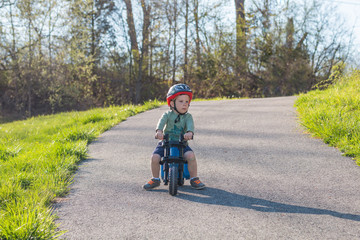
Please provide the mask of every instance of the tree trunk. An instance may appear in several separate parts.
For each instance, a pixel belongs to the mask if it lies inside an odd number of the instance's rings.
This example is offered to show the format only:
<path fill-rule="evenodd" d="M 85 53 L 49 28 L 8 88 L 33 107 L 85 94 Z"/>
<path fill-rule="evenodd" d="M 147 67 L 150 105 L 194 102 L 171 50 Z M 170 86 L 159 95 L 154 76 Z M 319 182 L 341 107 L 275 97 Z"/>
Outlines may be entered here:
<path fill-rule="evenodd" d="M 150 21 L 150 15 L 151 9 L 150 4 L 146 4 L 146 0 L 141 0 L 141 4 L 143 12 L 143 21 L 142 42 L 142 49 L 141 54 L 138 65 L 138 74 L 136 82 L 136 89 L 135 102 L 136 104 L 140 103 L 141 96 L 141 92 L 143 84 L 144 77 L 147 75 L 147 71 L 149 63 L 149 51 L 150 39 L 149 35 Z"/>
<path fill-rule="evenodd" d="M 129 34 L 131 43 L 131 51 L 133 56 L 135 68 L 133 69 L 137 69 L 137 73 L 135 75 L 135 102 L 136 104 L 140 103 L 142 86 L 143 86 L 144 77 L 146 74 L 148 68 L 148 64 L 149 58 L 148 60 L 150 42 L 149 40 L 150 20 L 150 16 L 151 8 L 150 4 L 147 4 L 145 0 L 141 0 L 141 6 L 143 11 L 142 46 L 141 54 L 137 43 L 137 39 L 136 32 L 133 15 L 131 0 L 124 0 L 126 5 L 127 13 L 127 21 L 129 30 Z"/>
<path fill-rule="evenodd" d="M 29 48 L 29 57 L 28 68 L 29 68 L 27 71 L 27 93 L 28 97 L 27 110 L 27 117 L 31 117 L 32 115 L 32 65 L 33 57 L 32 40 L 31 35 L 32 37 L 31 30 L 31 25 L 30 12 L 29 13 L 28 26 Z M 29 12 L 30 11 L 30 7 L 29 5 Z"/>
<path fill-rule="evenodd" d="M 139 50 L 137 42 L 136 32 L 135 27 L 133 15 L 132 6 L 131 0 L 124 0 L 125 4 L 126 4 L 127 14 L 127 22 L 129 30 L 130 31 L 128 31 L 131 43 L 131 49 L 132 51 L 136 51 L 138 52 Z"/>
<path fill-rule="evenodd" d="M 189 8 L 189 4 L 188 0 L 185 0 L 185 35 L 185 41 L 184 58 L 184 65 L 183 69 L 184 73 L 184 83 L 187 83 L 188 81 L 188 22 L 189 18 L 188 14 Z"/>
<path fill-rule="evenodd" d="M 241 84 L 241 88 L 243 88 L 243 83 L 241 83 L 241 80 L 244 79 L 246 71 L 247 66 L 246 61 L 247 63 L 246 56 L 246 43 L 245 22 L 245 15 L 244 4 L 245 0 L 235 0 L 236 14 L 236 65 L 235 69 L 236 73 L 236 78 L 239 84 L 240 82 Z"/>
<path fill-rule="evenodd" d="M 17 38 L 15 30 L 15 25 L 14 18 L 15 14 L 13 14 L 13 4 L 10 4 L 9 7 L 10 14 L 11 30 L 12 41 L 10 53 L 11 59 L 11 66 L 12 76 L 14 84 L 14 88 L 15 96 L 14 95 L 15 103 L 15 107 L 16 111 L 23 111 L 20 107 L 21 102 L 20 97 L 19 88 L 18 84 L 21 80 L 22 79 L 20 69 L 18 57 L 17 52 Z"/>
<path fill-rule="evenodd" d="M 196 54 L 197 64 L 199 68 L 201 65 L 200 45 L 200 36 L 199 31 L 200 33 L 199 25 L 199 21 L 198 10 L 199 4 L 198 0 L 194 0 L 194 11 L 193 9 L 195 25 L 196 38 L 195 42 L 196 46 Z"/>
<path fill-rule="evenodd" d="M 172 78 L 172 84 L 175 84 L 176 80 L 176 61 L 176 48 L 177 30 L 177 0 L 175 0 L 174 3 L 174 17 L 173 15 L 174 24 L 173 35 L 174 33 L 173 48 L 174 54 L 173 61 Z"/>
<path fill-rule="evenodd" d="M 131 47 L 131 54 L 133 58 L 134 62 L 134 65 L 140 65 L 139 62 L 139 48 L 137 42 L 136 30 L 135 27 L 131 0 L 124 0 L 125 4 L 126 4 L 127 14 L 127 22 L 129 30 L 128 31 L 130 39 Z M 135 73 L 135 79 L 136 77 L 135 86 L 135 102 L 136 104 L 139 99 L 140 92 L 138 89 L 139 85 L 140 87 L 140 82 L 139 75 Z M 136 66 L 135 68 L 132 69 L 136 69 Z"/>

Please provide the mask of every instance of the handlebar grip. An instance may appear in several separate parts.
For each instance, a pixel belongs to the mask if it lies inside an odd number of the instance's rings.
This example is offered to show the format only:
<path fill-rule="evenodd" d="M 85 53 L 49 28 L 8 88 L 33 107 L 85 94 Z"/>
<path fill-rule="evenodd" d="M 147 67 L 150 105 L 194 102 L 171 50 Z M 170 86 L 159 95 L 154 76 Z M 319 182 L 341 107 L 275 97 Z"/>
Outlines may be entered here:
<path fill-rule="evenodd" d="M 163 137 L 162 141 L 163 140 L 168 140 L 168 134 L 164 134 Z M 155 134 L 154 139 L 158 139 Z"/>
<path fill-rule="evenodd" d="M 181 134 L 180 139 L 180 141 L 184 141 L 184 135 Z M 191 140 L 195 139 L 194 138 L 194 135 L 193 133 Z"/>

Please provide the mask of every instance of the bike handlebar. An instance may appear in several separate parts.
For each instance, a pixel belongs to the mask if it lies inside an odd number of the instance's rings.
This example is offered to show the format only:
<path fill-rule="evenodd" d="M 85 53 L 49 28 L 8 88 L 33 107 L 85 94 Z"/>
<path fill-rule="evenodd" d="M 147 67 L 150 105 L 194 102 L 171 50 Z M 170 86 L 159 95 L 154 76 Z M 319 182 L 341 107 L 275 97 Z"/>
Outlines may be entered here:
<path fill-rule="evenodd" d="M 183 142 L 188 140 L 184 140 L 184 136 L 182 133 L 179 137 L 179 142 Z M 162 140 L 165 141 L 170 141 L 168 140 L 169 134 L 164 134 L 164 136 Z M 194 138 L 194 134 L 191 139 L 192 141 Z M 159 139 L 155 136 L 154 138 L 157 139 Z"/>

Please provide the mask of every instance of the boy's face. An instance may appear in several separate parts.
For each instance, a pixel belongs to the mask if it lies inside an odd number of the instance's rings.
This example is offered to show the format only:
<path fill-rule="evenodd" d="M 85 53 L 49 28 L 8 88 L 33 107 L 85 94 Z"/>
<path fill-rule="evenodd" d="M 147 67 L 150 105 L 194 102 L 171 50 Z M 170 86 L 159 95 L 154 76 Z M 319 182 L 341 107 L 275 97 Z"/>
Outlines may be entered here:
<path fill-rule="evenodd" d="M 187 95 L 179 95 L 175 100 L 170 103 L 171 107 L 174 107 L 174 101 L 176 102 L 176 108 L 179 113 L 183 114 L 187 112 L 189 107 L 190 97 Z"/>

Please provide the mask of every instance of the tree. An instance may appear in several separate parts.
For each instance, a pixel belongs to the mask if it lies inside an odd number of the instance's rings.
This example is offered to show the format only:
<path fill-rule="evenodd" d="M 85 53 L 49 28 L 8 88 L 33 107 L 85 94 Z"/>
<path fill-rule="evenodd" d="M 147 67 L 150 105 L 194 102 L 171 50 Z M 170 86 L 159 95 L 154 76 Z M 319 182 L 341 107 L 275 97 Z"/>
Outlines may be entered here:
<path fill-rule="evenodd" d="M 236 59 L 235 63 L 236 63 L 235 69 L 236 75 L 236 81 L 237 81 L 243 85 L 244 84 L 242 80 L 240 79 L 244 79 L 246 78 L 247 66 L 246 51 L 247 53 L 246 40 L 246 30 L 245 7 L 245 0 L 233 0 L 235 1 L 236 23 Z"/>
<path fill-rule="evenodd" d="M 200 69 L 201 64 L 202 66 L 200 45 L 201 44 L 200 33 L 200 28 L 199 23 L 200 19 L 199 12 L 199 0 L 193 0 L 193 11 L 195 30 L 195 41 L 196 57 L 197 65 Z"/>
<path fill-rule="evenodd" d="M 185 1 L 184 5 L 185 4 L 185 32 L 184 51 L 184 63 L 183 67 L 184 77 L 184 83 L 187 83 L 188 81 L 189 76 L 188 75 L 188 58 L 189 48 L 188 41 L 189 23 L 189 0 L 183 0 Z"/>
<path fill-rule="evenodd" d="M 84 105 L 93 104 L 102 105 L 104 91 L 102 91 L 106 84 L 101 75 L 101 64 L 105 55 L 105 44 L 111 36 L 111 27 L 107 19 L 115 9 L 114 1 L 108 0 L 96 0 L 98 1 L 88 0 L 84 1 L 80 0 L 69 1 L 69 12 L 71 28 L 68 33 L 70 40 L 67 42 L 71 51 L 69 52 L 70 58 L 72 62 L 71 67 L 72 75 L 76 84 L 76 88 L 81 92 L 79 100 L 82 98 L 86 100 Z"/>
<path fill-rule="evenodd" d="M 178 15 L 179 15 L 178 11 L 177 0 L 174 0 L 173 3 L 174 4 L 173 7 L 173 37 L 174 35 L 173 42 L 173 59 L 172 80 L 172 84 L 175 84 L 176 79 L 177 61 L 177 51 L 176 49 L 177 43 L 178 25 Z"/>
<path fill-rule="evenodd" d="M 135 69 L 135 76 L 134 76 L 136 80 L 135 85 L 135 103 L 140 103 L 142 87 L 144 79 L 144 75 L 146 74 L 149 50 L 149 33 L 150 23 L 151 5 L 146 2 L 145 0 L 141 0 L 141 5 L 143 14 L 142 31 L 142 38 L 141 42 L 142 46 L 141 52 L 137 42 L 137 37 L 133 15 L 133 12 L 131 0 L 124 0 L 126 5 L 127 15 L 127 20 L 131 45 L 131 56 L 133 57 Z"/>

